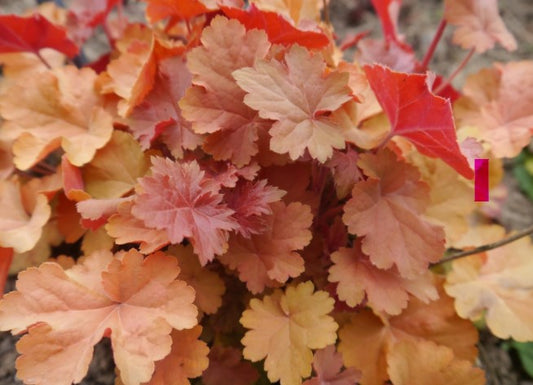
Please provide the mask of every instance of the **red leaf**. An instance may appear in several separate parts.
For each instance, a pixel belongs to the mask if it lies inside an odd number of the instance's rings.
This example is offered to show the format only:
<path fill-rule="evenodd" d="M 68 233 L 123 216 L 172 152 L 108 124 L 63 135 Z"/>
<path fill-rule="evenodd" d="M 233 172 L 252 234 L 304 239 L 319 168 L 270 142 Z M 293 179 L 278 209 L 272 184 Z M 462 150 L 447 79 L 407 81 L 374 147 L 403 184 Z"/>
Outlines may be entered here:
<path fill-rule="evenodd" d="M 209 8 L 201 1 L 197 0 L 144 0 L 148 3 L 147 6 L 146 13 L 147 17 L 152 24 L 169 17 L 177 18 L 179 20 L 188 20 L 205 13 L 209 12 Z"/>
<path fill-rule="evenodd" d="M 397 22 L 399 11 L 401 4 L 401 0 L 372 0 L 373 6 L 380 19 L 382 26 L 384 36 L 387 41 L 393 40 L 394 41 L 399 42 L 397 32 Z"/>
<path fill-rule="evenodd" d="M 8 248 L 0 247 L 0 298 L 2 298 L 3 293 L 7 279 L 8 275 L 9 268 L 10 268 L 13 257 L 13 248 Z"/>
<path fill-rule="evenodd" d="M 436 158 L 440 158 L 465 177 L 471 179 L 474 174 L 458 145 L 450 101 L 432 94 L 428 86 L 427 75 L 402 73 L 393 71 L 383 66 L 375 65 L 364 67 L 370 85 L 391 123 L 391 131 L 390 136 L 399 135 L 409 139 L 422 154 Z"/>
<path fill-rule="evenodd" d="M 220 7 L 227 17 L 236 19 L 246 26 L 246 30 L 257 29 L 262 29 L 266 32 L 271 43 L 276 44 L 280 44 L 288 46 L 296 43 L 309 49 L 319 49 L 329 45 L 329 40 L 327 36 L 321 32 L 307 31 L 301 30 L 294 27 L 280 15 L 274 12 L 262 11 L 257 8 L 253 5 L 246 11 L 238 8 L 228 7 Z"/>
<path fill-rule="evenodd" d="M 64 29 L 51 23 L 45 18 L 37 13 L 30 17 L 22 17 L 14 15 L 0 15 L 0 53 L 29 52 L 38 54 L 40 49 L 45 48 L 51 48 L 61 52 L 71 58 L 77 55 L 79 48 L 68 38 Z"/>

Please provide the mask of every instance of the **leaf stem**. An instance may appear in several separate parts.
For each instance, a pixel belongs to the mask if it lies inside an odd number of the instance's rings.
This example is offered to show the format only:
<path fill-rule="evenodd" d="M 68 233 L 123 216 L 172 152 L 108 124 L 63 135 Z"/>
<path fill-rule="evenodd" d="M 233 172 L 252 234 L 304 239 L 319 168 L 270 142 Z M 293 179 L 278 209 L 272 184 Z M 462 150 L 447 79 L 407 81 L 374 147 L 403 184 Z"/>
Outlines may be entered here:
<path fill-rule="evenodd" d="M 329 26 L 331 25 L 331 23 L 329 11 L 329 7 L 328 0 L 322 0 L 323 2 L 323 14 L 325 23 Z"/>
<path fill-rule="evenodd" d="M 518 232 L 513 235 L 493 243 L 486 244 L 470 250 L 466 250 L 452 255 L 442 259 L 438 262 L 431 266 L 435 266 L 443 264 L 447 262 L 483 252 L 498 248 L 507 244 L 515 241 L 528 235 L 533 234 L 533 225 L 532 225 Z"/>
<path fill-rule="evenodd" d="M 434 37 L 420 65 L 420 72 L 426 72 L 428 65 L 432 58 L 439 42 L 447 25 L 447 22 L 443 17 L 440 22 Z"/>
<path fill-rule="evenodd" d="M 34 53 L 47 68 L 47 69 L 51 70 L 52 68 L 51 66 L 45 58 L 41 55 L 39 51 L 35 51 Z"/>
<path fill-rule="evenodd" d="M 475 48 L 472 48 L 468 53 L 463 60 L 451 75 L 432 92 L 435 94 L 439 94 L 444 88 L 450 84 L 453 80 L 463 69 L 472 57 L 475 52 Z"/>

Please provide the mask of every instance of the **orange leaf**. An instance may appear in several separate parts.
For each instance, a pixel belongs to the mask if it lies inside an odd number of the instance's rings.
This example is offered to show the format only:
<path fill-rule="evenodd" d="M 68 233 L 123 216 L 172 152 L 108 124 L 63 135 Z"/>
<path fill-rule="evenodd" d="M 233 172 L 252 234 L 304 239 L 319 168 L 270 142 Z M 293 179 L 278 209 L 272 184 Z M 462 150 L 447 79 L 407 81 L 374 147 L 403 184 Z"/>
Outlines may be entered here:
<path fill-rule="evenodd" d="M 378 313 L 385 312 L 392 315 L 398 315 L 408 304 L 409 294 L 412 294 L 424 302 L 437 299 L 438 295 L 429 274 L 427 273 L 413 279 L 406 279 L 400 276 L 395 268 L 384 270 L 378 268 L 371 263 L 367 256 L 361 252 L 361 238 L 357 238 L 352 248 L 341 248 L 330 256 L 334 264 L 329 269 L 329 282 L 338 282 L 337 293 L 340 299 L 346 302 L 349 306 L 354 307 L 362 302 L 366 295 L 370 307 Z"/>
<path fill-rule="evenodd" d="M 11 179 L 0 180 L 0 211 L 2 214 L 0 221 L 0 247 L 8 248 L 12 248 L 17 252 L 24 252 L 33 248 L 36 244 L 41 236 L 43 227 L 47 222 L 51 214 L 51 210 L 46 197 L 42 194 L 37 195 L 34 209 L 30 214 L 24 209 L 18 178 L 15 177 Z"/>
<path fill-rule="evenodd" d="M 186 90 L 191 84 L 191 74 L 186 67 L 185 56 L 177 56 L 160 61 L 158 67 L 158 75 L 155 82 L 154 87 L 141 104 L 135 107 L 124 123 L 128 125 L 134 136 L 139 142 L 143 150 L 149 149 L 152 141 L 159 138 L 167 145 L 175 157 L 182 158 L 184 149 L 192 150 L 202 143 L 202 137 L 191 130 L 191 124 L 183 118 L 177 103 L 183 96 Z"/>
<path fill-rule="evenodd" d="M 446 292 L 455 298 L 455 305 L 457 312 L 461 317 L 475 320 L 484 315 L 487 325 L 494 335 L 500 338 L 505 339 L 510 337 L 519 341 L 533 341 L 533 261 L 531 257 L 533 246 L 529 238 L 522 238 L 512 243 L 490 251 L 454 261 L 452 266 L 453 270 L 447 275 Z"/>
<path fill-rule="evenodd" d="M 354 367 L 362 371 L 361 385 L 380 385 L 390 377 L 387 367 L 391 362 L 391 351 L 396 343 L 403 341 L 412 341 L 417 343 L 429 340 L 439 345 L 451 348 L 458 359 L 467 360 L 472 363 L 478 354 L 475 345 L 478 338 L 476 329 L 471 323 L 458 317 L 453 306 L 453 300 L 443 293 L 439 293 L 441 298 L 426 305 L 415 298 L 411 299 L 407 308 L 398 316 L 380 318 L 369 310 L 364 310 L 351 316 L 349 321 L 339 332 L 340 343 L 337 350 L 342 354 L 345 367 Z M 425 359 L 423 355 L 417 357 L 420 366 L 425 365 Z"/>
<path fill-rule="evenodd" d="M 9 83 L 0 97 L 0 115 L 5 119 L 0 134 L 0 138 L 14 140 L 13 149 L 15 166 L 20 169 L 28 169 L 59 147 L 63 148 L 69 161 L 76 166 L 80 166 L 90 161 L 94 155 L 96 150 L 104 146 L 110 138 L 113 129 L 112 116 L 102 107 L 102 100 L 95 87 L 96 74 L 89 68 L 78 69 L 72 66 L 66 66 L 55 70 L 41 73 L 33 81 L 29 88 L 26 77 L 18 78 Z M 11 95 L 17 95 L 16 99 Z"/>
<path fill-rule="evenodd" d="M 247 284 L 247 288 L 253 293 L 261 293 L 266 286 L 271 287 L 278 282 L 283 283 L 292 277 L 297 277 L 305 270 L 303 258 L 295 250 L 302 250 L 311 240 L 313 234 L 309 231 L 313 218 L 309 207 L 298 202 L 294 202 L 288 205 L 281 202 L 271 204 L 273 214 L 267 218 L 266 232 L 252 236 L 248 239 L 240 235 L 231 236 L 227 253 L 217 258 L 232 269 L 237 269 L 239 273 L 239 278 Z"/>
<path fill-rule="evenodd" d="M 396 385 L 485 385 L 485 377 L 482 369 L 473 367 L 469 361 L 455 359 L 452 349 L 443 346 L 439 346 L 430 341 L 424 341 L 416 342 L 407 340 L 399 342 L 393 346 L 389 355 L 389 371 L 392 383 Z"/>
<path fill-rule="evenodd" d="M 194 378 L 200 376 L 204 370 L 208 367 L 209 363 L 208 357 L 209 349 L 206 343 L 198 339 L 202 331 L 202 327 L 198 325 L 193 328 L 186 330 L 173 330 L 171 334 L 172 340 L 172 350 L 163 360 L 156 362 L 154 374 L 151 380 L 144 385 L 190 385 L 189 378 Z"/>
<path fill-rule="evenodd" d="M 195 305 L 202 311 L 208 314 L 215 314 L 222 304 L 222 297 L 225 291 L 225 287 L 224 282 L 216 272 L 208 270 L 206 267 L 202 267 L 198 260 L 198 257 L 194 254 L 191 246 L 176 245 L 168 248 L 167 252 L 177 257 L 181 271 L 180 278 L 193 288 L 196 294 L 195 299 Z"/>
<path fill-rule="evenodd" d="M 167 234 L 165 230 L 160 230 L 147 227 L 143 221 L 132 215 L 131 210 L 133 203 L 132 201 L 125 201 L 118 206 L 117 213 L 112 215 L 105 226 L 107 233 L 114 238 L 117 245 L 121 245 L 131 243 L 140 243 L 139 250 L 144 254 L 149 254 L 167 245 L 169 242 Z"/>
<path fill-rule="evenodd" d="M 293 161 L 303 154 L 307 148 L 312 157 L 324 162 L 332 156 L 333 148 L 344 148 L 347 128 L 340 127 L 329 118 L 327 113 L 335 110 L 352 98 L 348 83 L 349 75 L 344 72 L 333 72 L 325 75 L 326 65 L 323 58 L 318 54 L 311 55 L 304 47 L 294 45 L 286 54 L 283 62 L 275 60 L 270 61 L 258 60 L 253 67 L 240 69 L 232 73 L 238 85 L 248 93 L 244 99 L 245 103 L 259 112 L 260 118 L 276 120 L 270 131 L 272 137 L 270 145 L 272 150 L 279 153 L 288 153 Z"/>
<path fill-rule="evenodd" d="M 132 190 L 136 183 L 137 178 L 144 176 L 149 167 L 149 158 L 143 153 L 139 144 L 130 134 L 120 131 L 115 131 L 106 146 L 98 150 L 91 162 L 83 167 L 82 171 L 83 179 L 85 183 L 85 190 L 92 197 L 96 199 L 105 199 L 120 198 Z"/>
<path fill-rule="evenodd" d="M 298 25 L 300 21 L 320 21 L 320 13 L 323 3 L 319 0 L 301 0 L 297 1 L 287 0 L 252 0 L 251 3 L 255 5 L 258 9 L 268 11 L 275 12 L 286 17 L 288 19 L 293 21 L 295 25 Z"/>
<path fill-rule="evenodd" d="M 463 178 L 443 161 L 439 159 L 431 158 L 421 155 L 418 151 L 414 151 L 407 156 L 411 162 L 418 167 L 422 178 L 430 187 L 430 200 L 425 214 L 429 221 L 444 227 L 445 232 L 448 245 L 452 245 L 462 237 L 469 229 L 468 219 L 470 214 L 475 210 L 476 204 L 473 198 L 474 194 L 474 186 Z M 492 169 L 493 163 L 490 164 Z"/>
<path fill-rule="evenodd" d="M 512 34 L 508 31 L 498 13 L 498 0 L 445 0 L 445 4 L 444 17 L 447 22 L 457 27 L 453 37 L 453 42 L 466 49 L 474 48 L 478 53 L 482 53 L 494 47 L 495 43 L 499 43 L 509 51 L 513 51 L 518 47 Z"/>
<path fill-rule="evenodd" d="M 459 103 L 457 107 L 460 124 L 464 126 L 473 126 L 478 129 L 480 138 L 490 144 L 491 150 L 496 157 L 515 157 L 529 143 L 533 130 L 533 79 L 530 75 L 533 70 L 533 61 L 523 61 L 504 64 L 495 64 L 493 68 L 482 70 L 476 74 L 469 76 L 464 85 L 463 92 L 466 97 L 466 104 L 461 111 Z"/>
<path fill-rule="evenodd" d="M 146 13 L 147 18 L 151 23 L 155 23 L 159 21 L 170 17 L 177 18 L 178 20 L 189 19 L 217 8 L 206 7 L 205 1 L 199 0 L 144 0 L 147 2 Z"/>
<path fill-rule="evenodd" d="M 107 67 L 107 73 L 101 75 L 102 91 L 106 93 L 113 92 L 122 98 L 118 105 L 118 112 L 120 116 L 126 117 L 132 112 L 133 108 L 141 103 L 151 90 L 154 84 L 157 66 L 154 50 L 155 40 L 152 30 L 139 25 L 131 25 L 125 32 L 123 38 L 116 43 L 120 53 L 119 57 L 111 61 Z"/>
<path fill-rule="evenodd" d="M 60 233 L 65 239 L 66 243 L 73 243 L 80 239 L 84 234 L 86 230 L 85 228 L 81 226 L 81 217 L 76 208 L 76 203 L 68 199 L 63 193 L 58 196 L 58 202 L 55 208 L 55 213 L 57 216 L 57 227 Z"/>
<path fill-rule="evenodd" d="M 234 70 L 253 65 L 256 60 L 264 57 L 271 46 L 264 31 L 254 30 L 246 32 L 244 26 L 235 20 L 230 20 L 218 15 L 202 33 L 202 46 L 194 49 L 187 56 L 189 68 L 193 75 L 193 86 L 186 91 L 185 95 L 179 102 L 184 117 L 191 122 L 193 131 L 199 134 L 210 133 L 203 148 L 217 159 L 229 159 L 238 166 L 246 165 L 258 150 L 256 142 L 258 138 L 258 130 L 265 130 L 270 124 L 258 118 L 257 113 L 243 103 L 245 92 L 238 87 L 232 76 Z"/>
<path fill-rule="evenodd" d="M 137 385 L 150 379 L 154 370 L 154 362 L 162 359 L 171 352 L 171 329 L 192 328 L 196 323 L 196 308 L 192 303 L 194 299 L 194 291 L 182 281 L 176 280 L 179 270 L 175 259 L 161 253 L 149 255 L 145 260 L 139 252 L 132 250 L 115 254 L 102 250 L 89 256 L 81 263 L 65 271 L 56 263 L 46 262 L 38 268 L 31 268 L 19 274 L 16 291 L 6 295 L 0 303 L 0 329 L 18 333 L 28 330 L 18 343 L 17 348 L 22 355 L 17 361 L 18 376 L 24 381 L 47 385 L 69 385 L 73 382 L 80 382 L 88 370 L 94 345 L 105 335 L 110 334 L 115 362 L 121 373 L 122 381 L 127 385 Z"/>
<path fill-rule="evenodd" d="M 396 158 L 396 155 L 389 150 L 383 150 L 376 155 L 370 154 L 360 155 L 359 166 L 369 178 L 367 180 L 356 183 L 352 191 L 352 198 L 345 204 L 343 219 L 350 233 L 365 237 L 362 242 L 362 250 L 374 265 L 382 269 L 387 269 L 395 265 L 402 277 L 409 278 L 419 275 L 426 271 L 430 263 L 438 261 L 444 253 L 444 233 L 442 228 L 431 224 L 422 218 L 429 199 L 429 190 L 426 184 L 419 180 L 420 175 L 416 168 Z"/>
<path fill-rule="evenodd" d="M 261 300 L 253 298 L 250 302 L 250 308 L 243 313 L 240 322 L 244 327 L 250 329 L 241 341 L 244 346 L 244 357 L 254 362 L 265 359 L 264 366 L 271 382 L 281 381 L 281 385 L 300 385 L 303 377 L 308 377 L 311 373 L 311 363 L 313 358 L 311 349 L 321 349 L 335 342 L 338 325 L 328 314 L 333 310 L 334 300 L 324 291 L 314 292 L 313 283 L 309 281 L 294 287 L 288 287 L 284 293 L 280 290 L 275 290 L 272 295 L 266 296 Z"/>

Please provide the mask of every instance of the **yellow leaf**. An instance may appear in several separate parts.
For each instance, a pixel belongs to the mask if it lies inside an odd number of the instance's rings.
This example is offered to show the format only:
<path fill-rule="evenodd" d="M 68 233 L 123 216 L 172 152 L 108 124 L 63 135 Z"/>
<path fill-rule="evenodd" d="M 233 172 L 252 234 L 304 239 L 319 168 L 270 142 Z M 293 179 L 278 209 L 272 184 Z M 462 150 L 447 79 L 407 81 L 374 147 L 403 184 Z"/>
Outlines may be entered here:
<path fill-rule="evenodd" d="M 334 343 L 337 337 L 336 332 L 338 325 L 329 314 L 333 309 L 334 301 L 325 291 L 314 292 L 313 283 L 309 281 L 294 287 L 288 287 L 285 293 L 276 289 L 272 295 L 266 296 L 262 300 L 252 299 L 250 303 L 251 309 L 245 311 L 239 321 L 244 327 L 249 329 L 242 340 L 244 347 L 244 357 L 255 362 L 266 358 L 264 366 L 270 381 L 275 382 L 280 380 L 281 385 L 298 385 L 302 383 L 302 377 L 307 377 L 311 375 L 311 365 L 313 358 L 312 349 L 320 349 Z"/>

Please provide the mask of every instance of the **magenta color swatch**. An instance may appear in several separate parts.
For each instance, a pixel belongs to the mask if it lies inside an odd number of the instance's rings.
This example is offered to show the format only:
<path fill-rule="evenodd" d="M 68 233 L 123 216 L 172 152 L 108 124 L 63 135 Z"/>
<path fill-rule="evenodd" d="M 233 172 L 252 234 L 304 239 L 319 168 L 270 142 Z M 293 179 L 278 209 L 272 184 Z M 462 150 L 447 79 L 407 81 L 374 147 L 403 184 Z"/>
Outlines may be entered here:
<path fill-rule="evenodd" d="M 475 180 L 474 178 L 475 186 L 475 201 L 480 202 L 484 202 L 489 201 L 489 159 L 475 159 Z"/>

